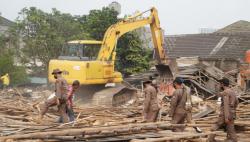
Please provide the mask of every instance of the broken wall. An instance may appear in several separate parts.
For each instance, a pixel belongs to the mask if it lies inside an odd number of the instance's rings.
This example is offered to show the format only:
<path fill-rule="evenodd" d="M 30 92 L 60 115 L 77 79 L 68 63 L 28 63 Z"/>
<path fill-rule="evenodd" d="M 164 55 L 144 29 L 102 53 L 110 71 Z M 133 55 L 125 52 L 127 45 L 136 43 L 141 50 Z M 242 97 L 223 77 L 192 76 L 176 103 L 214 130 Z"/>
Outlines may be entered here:
<path fill-rule="evenodd" d="M 225 72 L 228 72 L 239 68 L 240 64 L 241 63 L 237 60 L 225 60 L 221 59 L 223 60 L 213 59 L 215 60 L 209 59 L 200 59 L 200 62 L 206 62 L 210 64 L 211 65 L 213 65 L 218 68 Z"/>

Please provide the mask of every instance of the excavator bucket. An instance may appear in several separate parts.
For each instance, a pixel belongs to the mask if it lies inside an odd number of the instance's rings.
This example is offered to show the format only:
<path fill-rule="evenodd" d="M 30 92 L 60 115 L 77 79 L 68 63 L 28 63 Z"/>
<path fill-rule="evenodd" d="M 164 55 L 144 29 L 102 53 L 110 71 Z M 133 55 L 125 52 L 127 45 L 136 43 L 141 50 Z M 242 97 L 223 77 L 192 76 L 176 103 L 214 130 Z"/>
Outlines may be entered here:
<path fill-rule="evenodd" d="M 98 106 L 108 106 L 108 107 L 112 106 L 116 107 L 117 106 L 123 105 L 127 103 L 131 100 L 133 100 L 136 96 L 136 92 L 138 91 L 134 88 L 124 83 L 119 83 L 115 85 L 117 86 L 111 87 L 105 87 L 105 85 L 82 85 L 78 91 L 75 95 L 77 104 L 83 106 L 87 105 L 87 106 L 91 105 Z"/>
<path fill-rule="evenodd" d="M 157 65 L 155 65 L 158 72 L 161 77 L 166 78 L 173 78 L 173 73 L 169 65 L 159 64 Z"/>
<path fill-rule="evenodd" d="M 110 87 L 95 93 L 94 95 L 93 93 L 92 103 L 93 105 L 110 106 L 114 106 L 114 107 L 126 104 L 126 103 L 135 98 L 136 94 L 136 89 L 130 88 L 121 84 L 115 87 Z"/>
<path fill-rule="evenodd" d="M 177 68 L 177 63 L 175 59 L 171 59 L 170 61 L 169 59 L 167 64 L 159 64 L 155 65 L 156 68 L 160 76 L 166 79 L 172 79 L 176 76 L 174 75 L 177 74 L 178 68 L 177 70 L 178 66 Z"/>

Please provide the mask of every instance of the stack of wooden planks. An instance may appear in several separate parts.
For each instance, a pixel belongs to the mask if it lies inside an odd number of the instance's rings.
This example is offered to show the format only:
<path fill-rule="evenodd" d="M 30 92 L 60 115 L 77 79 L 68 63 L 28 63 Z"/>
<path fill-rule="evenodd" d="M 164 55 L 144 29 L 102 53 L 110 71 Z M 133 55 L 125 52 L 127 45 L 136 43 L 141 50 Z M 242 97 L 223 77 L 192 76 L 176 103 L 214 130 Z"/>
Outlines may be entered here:
<path fill-rule="evenodd" d="M 82 107 L 75 107 L 76 121 L 63 124 L 55 122 L 58 120 L 58 116 L 56 108 L 50 109 L 49 113 L 47 113 L 43 121 L 38 121 L 37 117 L 39 112 L 36 105 L 43 100 L 43 97 L 24 97 L 17 88 L 12 94 L 6 91 L 0 93 L 0 97 L 1 101 L 0 106 L 0 141 L 32 141 L 30 140 L 38 141 L 89 141 L 126 141 L 139 142 L 143 141 L 154 142 L 176 140 L 203 141 L 209 134 L 214 133 L 217 135 L 217 140 L 225 140 L 226 134 L 223 130 L 216 132 L 209 132 L 211 125 L 215 122 L 218 115 L 218 108 L 219 106 L 216 101 L 205 101 L 201 103 L 204 105 L 197 105 L 193 110 L 194 116 L 193 114 L 194 123 L 185 125 L 187 127 L 184 133 L 171 132 L 171 128 L 181 126 L 179 125 L 170 125 L 170 118 L 166 116 L 162 116 L 158 123 L 146 123 L 142 122 L 142 108 L 141 103 L 134 104 L 129 106 L 119 107 L 88 106 Z M 248 104 L 241 103 L 237 110 L 237 119 L 235 123 L 239 138 L 240 141 L 247 141 L 250 134 L 250 105 Z M 203 130 L 203 133 L 197 133 L 192 127 L 197 126 Z M 162 109 L 162 111 L 167 113 L 169 104 L 165 104 Z"/>

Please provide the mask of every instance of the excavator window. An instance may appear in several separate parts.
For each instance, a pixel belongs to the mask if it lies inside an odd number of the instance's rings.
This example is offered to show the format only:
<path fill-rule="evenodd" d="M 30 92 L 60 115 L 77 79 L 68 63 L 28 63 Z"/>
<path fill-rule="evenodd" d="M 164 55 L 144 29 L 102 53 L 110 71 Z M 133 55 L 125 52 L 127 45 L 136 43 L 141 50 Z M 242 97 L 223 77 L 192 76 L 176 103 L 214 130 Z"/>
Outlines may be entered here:
<path fill-rule="evenodd" d="M 61 55 L 60 57 L 59 55 L 59 59 L 76 60 L 88 61 L 95 60 L 98 54 L 100 47 L 100 45 L 98 44 L 67 44 L 67 45 L 63 47 L 63 51 Z"/>

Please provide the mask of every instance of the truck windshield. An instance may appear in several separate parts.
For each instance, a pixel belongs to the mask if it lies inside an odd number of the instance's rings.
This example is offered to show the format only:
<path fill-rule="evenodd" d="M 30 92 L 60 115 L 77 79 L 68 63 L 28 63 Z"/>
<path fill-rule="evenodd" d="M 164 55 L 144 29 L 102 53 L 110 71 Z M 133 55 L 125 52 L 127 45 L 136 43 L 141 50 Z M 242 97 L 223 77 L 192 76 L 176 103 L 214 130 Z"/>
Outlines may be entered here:
<path fill-rule="evenodd" d="M 59 58 L 63 59 L 68 58 L 66 59 L 79 60 L 95 60 L 98 54 L 100 47 L 100 45 L 98 44 L 68 44 L 63 48 L 63 52 L 62 54 Z"/>

